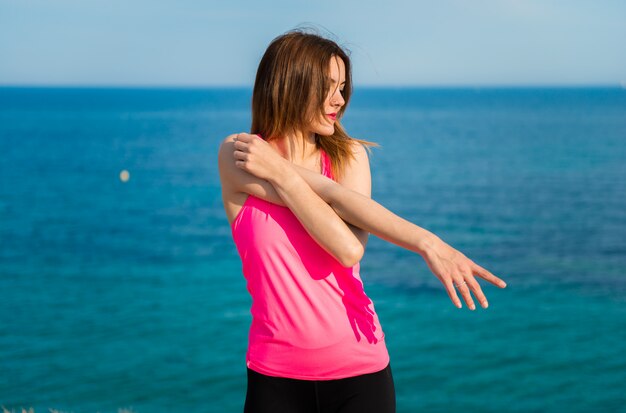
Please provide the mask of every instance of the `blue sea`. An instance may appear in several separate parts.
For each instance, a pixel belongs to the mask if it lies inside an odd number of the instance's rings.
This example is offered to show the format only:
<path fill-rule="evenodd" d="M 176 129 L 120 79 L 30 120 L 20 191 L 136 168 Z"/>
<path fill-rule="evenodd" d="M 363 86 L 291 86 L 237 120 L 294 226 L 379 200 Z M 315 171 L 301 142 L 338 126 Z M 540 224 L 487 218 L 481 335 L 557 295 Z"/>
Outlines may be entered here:
<path fill-rule="evenodd" d="M 366 290 L 374 302 L 384 330 L 396 384 L 398 412 L 626 412 L 626 88 L 365 88 L 356 90 L 343 121 L 351 135 L 379 143 L 370 156 L 373 178 L 373 198 L 393 211 L 436 234 L 509 283 L 505 290 L 480 281 L 491 306 L 487 309 L 455 309 L 442 286 L 419 256 L 371 236 L 361 270 Z M 216 156 L 220 141 L 230 133 L 248 130 L 250 123 L 250 89 L 17 88 L 0 87 L 0 405 L 10 410 L 33 407 L 36 413 L 57 409 L 66 412 L 115 412 L 124 408 L 136 412 L 241 412 L 245 394 L 245 361 L 250 301 L 221 201 Z M 119 179 L 122 170 L 130 172 L 128 182 Z"/>

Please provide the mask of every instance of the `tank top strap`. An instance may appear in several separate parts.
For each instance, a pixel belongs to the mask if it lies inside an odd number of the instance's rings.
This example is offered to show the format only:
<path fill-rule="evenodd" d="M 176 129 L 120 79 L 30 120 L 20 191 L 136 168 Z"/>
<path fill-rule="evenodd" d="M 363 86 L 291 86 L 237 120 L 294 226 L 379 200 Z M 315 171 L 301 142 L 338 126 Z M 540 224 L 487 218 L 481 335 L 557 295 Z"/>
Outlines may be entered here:
<path fill-rule="evenodd" d="M 327 177 L 333 180 L 335 180 L 334 173 L 333 175 L 332 168 L 332 164 L 330 158 L 326 152 L 322 149 L 320 147 L 320 153 L 322 168 L 322 174 Z"/>

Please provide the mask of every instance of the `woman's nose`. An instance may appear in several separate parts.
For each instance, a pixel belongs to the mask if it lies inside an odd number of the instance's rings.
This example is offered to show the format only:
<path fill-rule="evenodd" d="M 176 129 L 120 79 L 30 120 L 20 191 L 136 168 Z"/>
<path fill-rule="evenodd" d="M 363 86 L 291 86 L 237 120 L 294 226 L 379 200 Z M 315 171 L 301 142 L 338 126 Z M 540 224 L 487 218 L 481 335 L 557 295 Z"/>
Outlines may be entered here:
<path fill-rule="evenodd" d="M 331 99 L 331 105 L 334 106 L 343 106 L 345 103 L 345 101 L 343 97 L 341 92 L 337 89 L 335 93 L 333 95 Z"/>

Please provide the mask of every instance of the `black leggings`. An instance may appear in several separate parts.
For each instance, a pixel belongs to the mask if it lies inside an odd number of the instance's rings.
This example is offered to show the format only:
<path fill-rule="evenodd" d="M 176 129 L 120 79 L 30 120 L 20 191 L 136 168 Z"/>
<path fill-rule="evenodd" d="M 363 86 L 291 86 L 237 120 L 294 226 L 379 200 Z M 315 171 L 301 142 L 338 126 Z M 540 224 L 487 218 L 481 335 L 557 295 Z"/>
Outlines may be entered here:
<path fill-rule="evenodd" d="M 244 413 L 382 413 L 396 413 L 395 391 L 391 369 L 389 364 L 385 369 L 378 372 L 336 380 L 301 380 L 267 376 L 249 369 L 247 370 L 248 382 Z"/>

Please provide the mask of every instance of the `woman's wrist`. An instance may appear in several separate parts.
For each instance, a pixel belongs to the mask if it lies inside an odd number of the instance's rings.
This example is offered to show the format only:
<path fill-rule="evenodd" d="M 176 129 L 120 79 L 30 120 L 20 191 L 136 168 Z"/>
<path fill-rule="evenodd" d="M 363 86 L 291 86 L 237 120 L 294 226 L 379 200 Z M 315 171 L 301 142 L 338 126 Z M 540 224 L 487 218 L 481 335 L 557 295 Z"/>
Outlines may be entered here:
<path fill-rule="evenodd" d="M 275 170 L 267 180 L 278 190 L 289 191 L 301 184 L 302 179 L 296 172 L 291 163 L 283 158 L 275 165 Z"/>
<path fill-rule="evenodd" d="M 413 242 L 412 243 L 414 247 L 414 251 L 424 257 L 432 251 L 436 246 L 437 242 L 439 239 L 436 235 L 431 232 L 420 227 L 416 226 L 418 230 Z"/>

